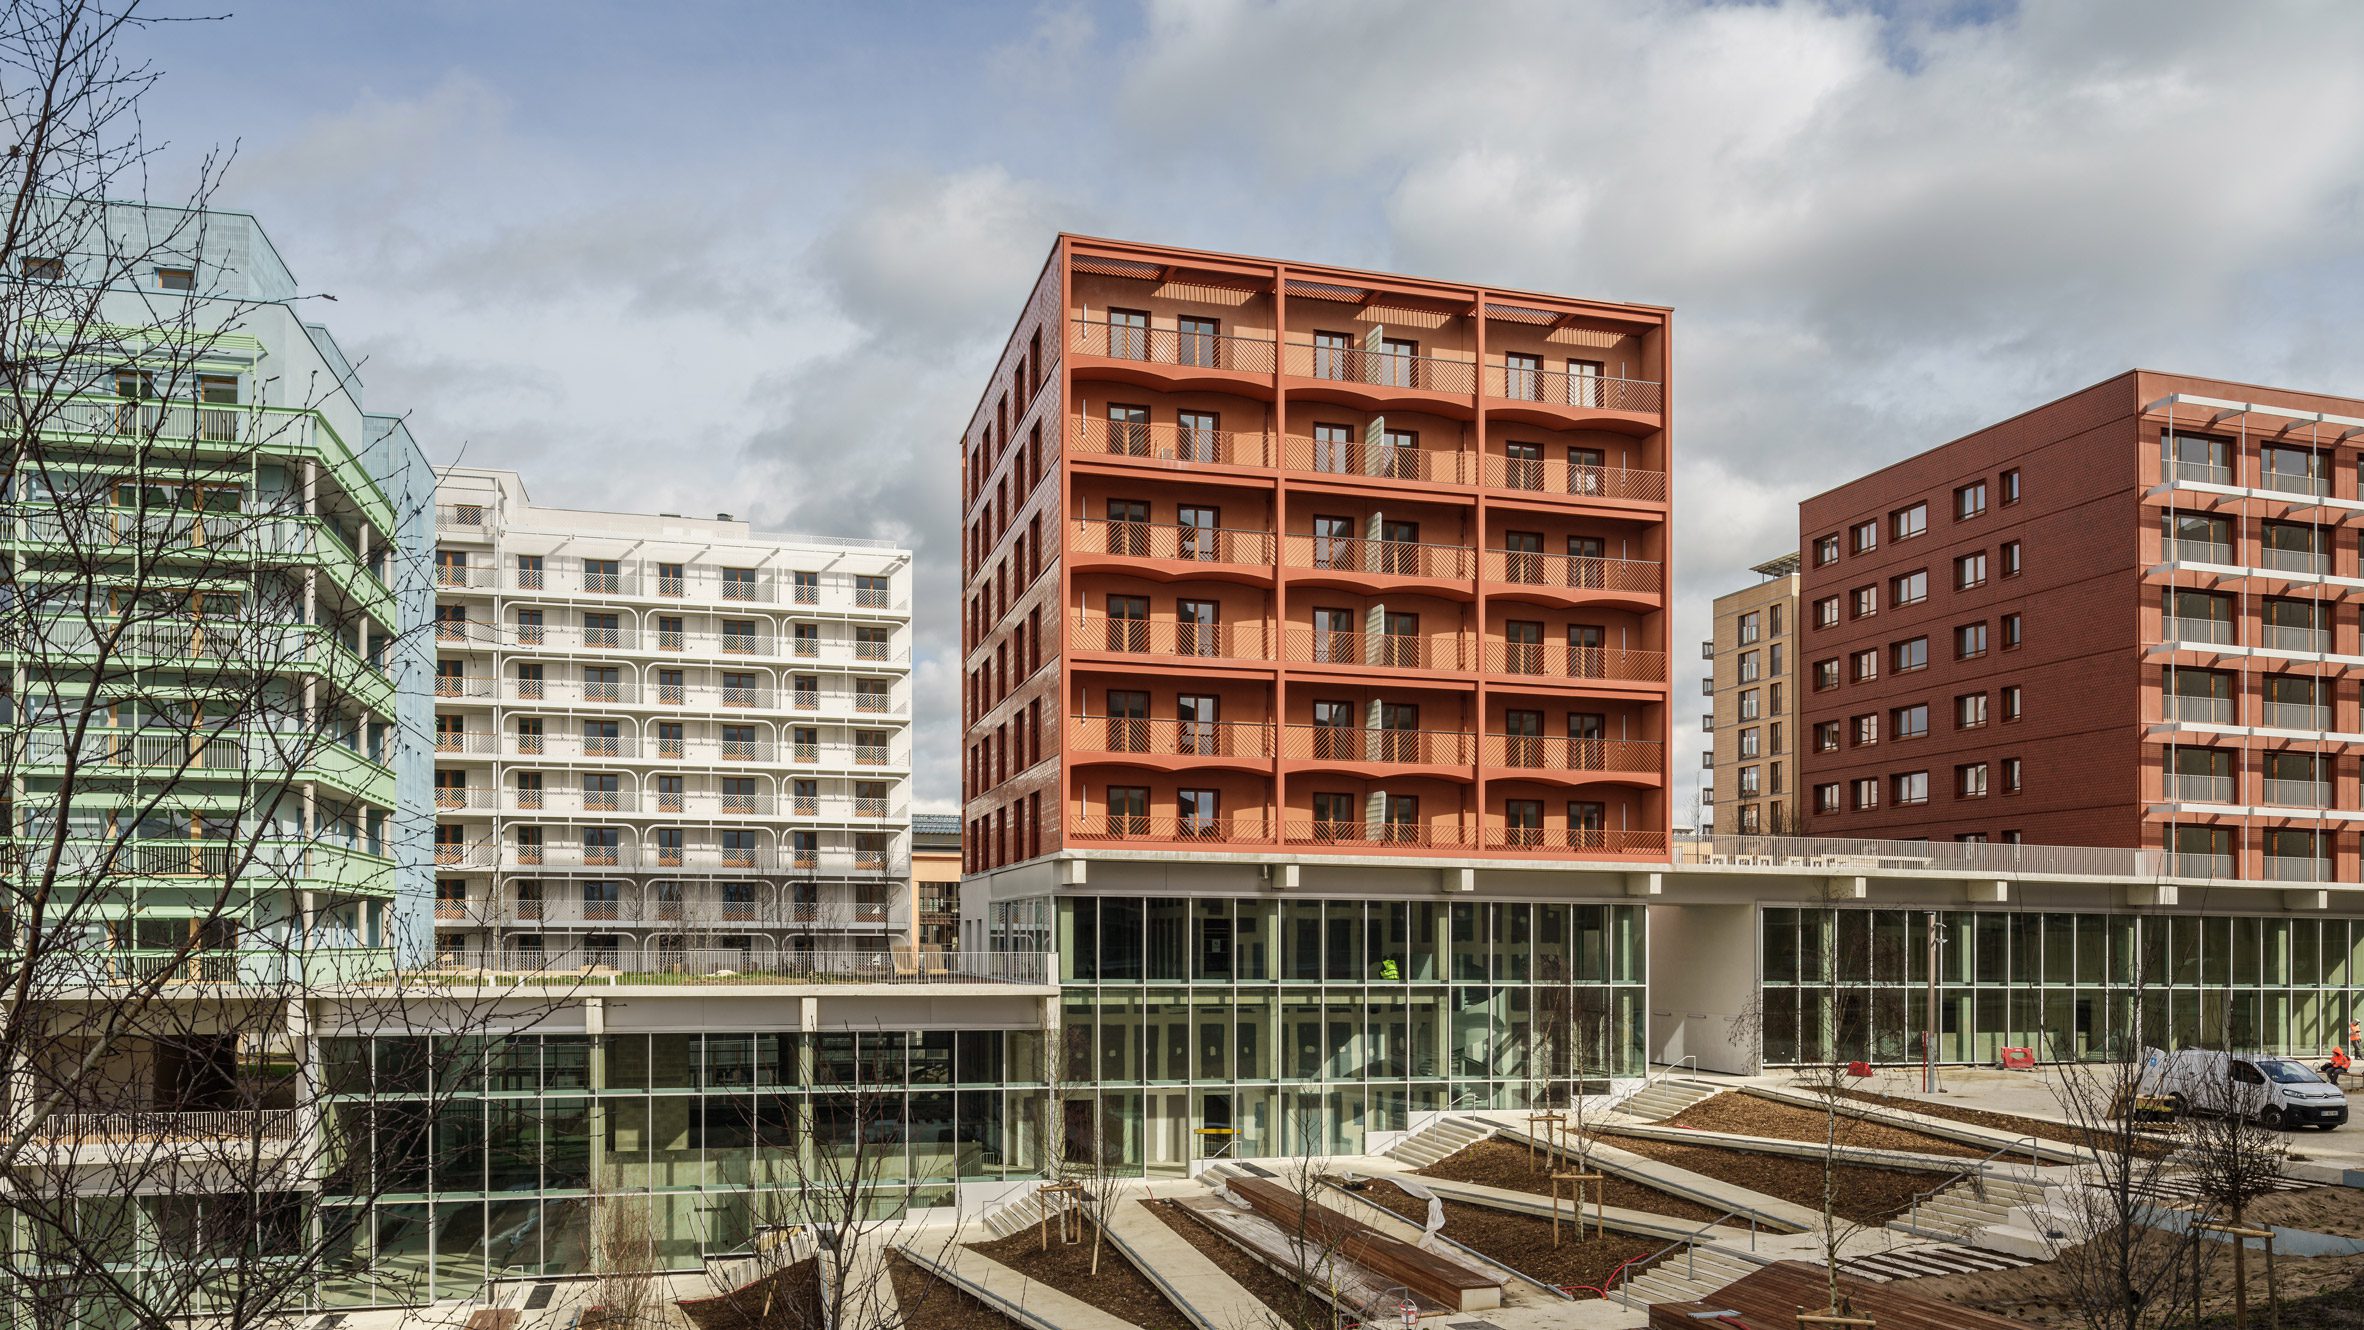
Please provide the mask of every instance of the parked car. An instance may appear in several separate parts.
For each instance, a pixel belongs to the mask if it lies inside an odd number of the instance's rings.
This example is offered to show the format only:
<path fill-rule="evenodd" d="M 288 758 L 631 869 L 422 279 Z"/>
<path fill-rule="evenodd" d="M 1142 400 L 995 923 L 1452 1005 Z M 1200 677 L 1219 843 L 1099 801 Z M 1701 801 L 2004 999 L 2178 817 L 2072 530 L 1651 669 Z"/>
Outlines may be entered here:
<path fill-rule="evenodd" d="M 2328 1130 L 2344 1125 L 2349 1115 L 2346 1094 L 2299 1061 L 2274 1056 L 2187 1048 L 2170 1053 L 2146 1047 L 2137 1093 L 2166 1096 L 2180 1111 L 2239 1115 L 2276 1129 L 2316 1126 Z"/>

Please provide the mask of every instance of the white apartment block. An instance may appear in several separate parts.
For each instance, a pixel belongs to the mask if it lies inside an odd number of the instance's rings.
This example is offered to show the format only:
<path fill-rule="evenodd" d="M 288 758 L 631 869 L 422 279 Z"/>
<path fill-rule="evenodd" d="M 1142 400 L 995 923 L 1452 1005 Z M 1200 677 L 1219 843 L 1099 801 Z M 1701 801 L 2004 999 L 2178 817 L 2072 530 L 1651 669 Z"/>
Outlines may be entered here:
<path fill-rule="evenodd" d="M 740 953 L 752 969 L 781 954 L 887 950 L 910 936 L 911 554 L 882 543 L 764 536 L 726 514 L 708 518 L 569 510 L 533 505 L 516 472 L 456 467 L 442 471 L 437 488 L 436 860 L 438 949 L 447 960 L 508 967 L 665 964 L 669 952 L 710 966 L 713 952 Z"/>

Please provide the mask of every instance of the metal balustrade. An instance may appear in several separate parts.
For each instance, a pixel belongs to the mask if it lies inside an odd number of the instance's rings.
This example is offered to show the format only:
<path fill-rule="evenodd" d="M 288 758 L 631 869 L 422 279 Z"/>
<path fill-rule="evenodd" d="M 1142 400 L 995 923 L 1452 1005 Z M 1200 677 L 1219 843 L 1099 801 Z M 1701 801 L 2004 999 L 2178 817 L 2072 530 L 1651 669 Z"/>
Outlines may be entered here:
<path fill-rule="evenodd" d="M 1475 484 L 1479 473 L 1477 458 L 1465 452 L 1400 445 L 1360 439 L 1328 440 L 1292 435 L 1281 439 L 1281 468 L 1320 475 L 1373 478 L 1459 485 Z"/>
<path fill-rule="evenodd" d="M 1494 549 L 1485 552 L 1485 575 L 1492 581 L 1584 591 L 1653 594 L 1660 592 L 1663 565 L 1655 561 L 1607 557 L 1573 556 L 1551 553 Z"/>
<path fill-rule="evenodd" d="M 1923 871 L 1962 875 L 2038 875 L 2131 878 L 2156 877 L 2170 865 L 2159 850 L 1979 842 L 1921 841 L 1863 838 L 1682 833 L 1675 838 L 1675 862 L 1682 864 L 1782 867 L 1817 870 L 1848 869 Z"/>
<path fill-rule="evenodd" d="M 1490 362 L 1486 367 L 1486 395 L 1501 400 L 1571 406 L 1583 409 L 1655 414 L 1663 410 L 1663 387 L 1656 381 L 1579 371 L 1563 371 Z"/>
<path fill-rule="evenodd" d="M 1163 718 L 1080 716 L 1069 719 L 1071 745 L 1080 751 L 1207 757 L 1268 758 L 1273 755 L 1273 727 L 1260 721 L 1189 721 Z"/>
<path fill-rule="evenodd" d="M 1496 733 L 1485 736 L 1485 762 L 1491 766 L 1559 771 L 1590 771 L 1653 774 L 1663 771 L 1665 746 L 1659 741 L 1534 735 L 1513 735 Z"/>
<path fill-rule="evenodd" d="M 1515 642 L 1489 637 L 1484 645 L 1485 668 L 1492 673 L 1643 683 L 1665 682 L 1669 662 L 1665 652 L 1617 647 L 1573 646 L 1563 641 Z"/>
<path fill-rule="evenodd" d="M 140 1142 L 182 1143 L 202 1141 L 251 1141 L 288 1142 L 296 1139 L 296 1114 L 292 1109 L 192 1111 L 128 1110 L 56 1112 L 45 1115 L 35 1129 L 33 1139 L 44 1144 L 110 1144 Z"/>
<path fill-rule="evenodd" d="M 1337 631 L 1293 623 L 1284 633 L 1284 659 L 1291 663 L 1328 664 L 1448 672 L 1469 670 L 1475 663 L 1470 639 L 1464 634 L 1398 634 Z"/>
<path fill-rule="evenodd" d="M 1368 386 L 1463 396 L 1474 395 L 1477 385 L 1477 366 L 1468 360 L 1377 348 L 1290 343 L 1283 350 L 1283 372 L 1295 377 Z"/>
<path fill-rule="evenodd" d="M 1574 464 L 1557 457 L 1523 458 L 1488 453 L 1483 460 L 1484 483 L 1489 487 L 1535 493 L 1632 502 L 1666 502 L 1669 496 L 1666 473 L 1660 471 Z"/>
<path fill-rule="evenodd" d="M 507 950 L 476 965 L 458 959 L 409 978 L 458 985 L 508 986 L 541 985 L 623 986 L 708 983 L 717 985 L 804 984 L 952 985 L 969 984 L 1048 986 L 1055 983 L 1051 953 L 941 951 L 895 946 L 879 950 L 781 950 L 777 948 L 679 948 L 651 946 L 632 949 Z"/>
<path fill-rule="evenodd" d="M 1190 369 L 1208 369 L 1270 375 L 1274 369 L 1274 344 L 1271 339 L 1215 333 L 1183 332 L 1173 328 L 1144 327 L 1078 318 L 1072 322 L 1071 349 L 1076 354 Z"/>
<path fill-rule="evenodd" d="M 1475 574 L 1477 552 L 1471 547 L 1358 537 L 1290 534 L 1283 539 L 1284 564 L 1294 568 L 1468 582 Z"/>
<path fill-rule="evenodd" d="M 1300 724 L 1283 726 L 1283 756 L 1296 761 L 1416 765 L 1471 766 L 1478 752 L 1477 736 L 1469 732 Z"/>
<path fill-rule="evenodd" d="M 1112 421 L 1104 418 L 1084 416 L 1070 420 L 1069 450 L 1073 455 L 1096 458 L 1138 459 L 1173 464 L 1205 464 L 1263 468 L 1273 464 L 1271 436 L 1264 432 L 1185 426 L 1176 423 Z"/>
<path fill-rule="evenodd" d="M 2333 727 L 2333 712 L 2330 706 L 2303 703 L 2267 702 L 2262 705 L 2262 720 L 2265 727 L 2329 732 Z M 2230 723 L 2232 710 L 2229 700 L 2220 709 L 2222 716 L 2213 718 L 2219 723 Z"/>
<path fill-rule="evenodd" d="M 1263 659 L 1265 631 L 1261 620 L 1235 624 L 1193 624 L 1159 620 L 1088 617 L 1069 620 L 1070 645 L 1077 651 L 1156 655 L 1172 657 Z"/>
<path fill-rule="evenodd" d="M 1109 556 L 1231 565 L 1270 566 L 1273 562 L 1274 538 L 1272 532 L 1143 522 L 1079 519 L 1071 523 L 1071 554 Z"/>
<path fill-rule="evenodd" d="M 2169 643 L 2188 643 L 2204 645 L 2232 645 L 2236 638 L 2235 626 L 2230 619 L 2203 619 L 2169 616 L 2162 620 L 2162 639 Z"/>

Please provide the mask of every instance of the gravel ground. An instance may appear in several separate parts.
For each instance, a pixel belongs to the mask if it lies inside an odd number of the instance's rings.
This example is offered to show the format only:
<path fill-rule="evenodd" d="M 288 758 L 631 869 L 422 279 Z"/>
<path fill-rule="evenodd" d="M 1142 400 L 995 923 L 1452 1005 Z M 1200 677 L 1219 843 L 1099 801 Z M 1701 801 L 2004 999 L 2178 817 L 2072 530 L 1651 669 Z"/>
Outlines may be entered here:
<path fill-rule="evenodd" d="M 1193 1330 L 1192 1324 L 1111 1244 L 1102 1243 L 1097 1274 L 1092 1271 L 1093 1227 L 1085 1223 L 1081 1242 L 1062 1244 L 1054 1231 L 1048 1248 L 1043 1247 L 1040 1232 L 1030 1229 L 996 1241 L 969 1244 L 970 1249 L 1013 1269 L 1038 1282 L 1109 1313 L 1144 1330 Z"/>
<path fill-rule="evenodd" d="M 2084 1330 L 2091 1323 L 2078 1309 L 2076 1270 L 2085 1250 L 2071 1247 L 2055 1262 L 2013 1269 L 1905 1280 L 1898 1286 L 1920 1294 L 1967 1305 L 2050 1330 Z M 2281 1301 L 2281 1325 L 2290 1330 L 2364 1330 L 2364 1256 L 2277 1261 L 2277 1283 Z M 2208 1265 L 2206 1284 L 2209 1291 L 2201 1330 L 2230 1330 L 2233 1281 L 2229 1256 L 2220 1256 Z M 2255 1330 L 2266 1325 L 2262 1257 L 2254 1253 L 2249 1263 L 2249 1325 Z M 2166 1320 L 2177 1327 L 2189 1326 L 2188 1311 L 2179 1310 Z M 2097 1260 L 2107 1264 L 2113 1255 L 2105 1248 L 2094 1253 Z"/>
<path fill-rule="evenodd" d="M 1526 1146 L 1489 1138 L 1418 1171 L 1417 1175 L 1548 1196 L 1551 1189 L 1540 1152 L 1531 1163 Z M 1695 1202 L 1613 1175 L 1605 1182 L 1605 1205 L 1702 1223 L 1713 1219 L 1721 1213 Z"/>
<path fill-rule="evenodd" d="M 2244 1212 L 2245 1223 L 2280 1226 L 2364 1239 L 2364 1191 L 2341 1186 L 2325 1186 L 2272 1194 L 2249 1203 Z"/>
<path fill-rule="evenodd" d="M 1013 1321 L 955 1288 L 938 1282 L 931 1274 L 896 1252 L 888 1255 L 890 1274 L 901 1311 L 900 1330 L 1024 1330 Z"/>
<path fill-rule="evenodd" d="M 1643 1239 L 1613 1232 L 1578 1239 L 1573 1223 L 1563 1223 L 1561 1246 L 1553 1248 L 1551 1221 L 1446 1200 L 1444 1235 L 1535 1279 L 1572 1289 L 1601 1287 L 1623 1262 L 1652 1255 L 1667 1245 L 1663 1240 Z M 1400 1190 L 1393 1182 L 1375 1181 L 1361 1193 L 1367 1199 L 1425 1225 L 1429 1203 Z"/>
<path fill-rule="evenodd" d="M 1279 1326 L 1328 1327 L 1332 1318 L 1319 1298 L 1302 1292 L 1298 1285 L 1286 1279 L 1199 1223 L 1171 1201 L 1145 1200 L 1138 1201 L 1269 1309 Z"/>
<path fill-rule="evenodd" d="M 1735 1091 L 1720 1094 L 1700 1102 L 1658 1125 L 1820 1144 L 1825 1138 L 1827 1113 Z M 1837 1141 L 1842 1145 L 1973 1159 L 1985 1156 L 1988 1151 L 1908 1128 L 1843 1116 L 1837 1118 Z M 1611 1137 L 1613 1144 L 1626 1138 Z"/>
<path fill-rule="evenodd" d="M 1713 1146 L 1703 1146 L 1621 1137 L 1614 1144 L 1632 1153 L 1819 1211 L 1824 1198 L 1824 1164 L 1818 1159 L 1754 1153 Z M 1916 1193 L 1939 1186 L 1945 1179 L 1942 1173 L 1846 1165 L 1836 1167 L 1835 1213 L 1852 1223 L 1883 1223 L 1905 1209 Z"/>
<path fill-rule="evenodd" d="M 2081 1129 L 2067 1123 L 1858 1090 L 1842 1091 L 1847 1098 L 1916 1112 L 1931 1116 L 2004 1131 L 2062 1144 L 2090 1147 L 2092 1143 Z M 2137 1140 L 2137 1153 L 2145 1157 L 2155 1157 L 2173 1152 L 2174 1142 L 2161 1140 Z"/>

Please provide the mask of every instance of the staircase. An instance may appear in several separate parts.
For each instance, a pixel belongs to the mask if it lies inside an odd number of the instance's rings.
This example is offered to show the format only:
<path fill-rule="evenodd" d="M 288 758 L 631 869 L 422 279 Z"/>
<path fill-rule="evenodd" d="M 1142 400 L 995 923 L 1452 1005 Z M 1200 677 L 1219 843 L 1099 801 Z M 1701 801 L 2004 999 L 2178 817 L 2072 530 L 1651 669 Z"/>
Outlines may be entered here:
<path fill-rule="evenodd" d="M 2029 1257 L 1948 1243 L 1933 1242 L 1907 1245 L 1859 1256 L 1840 1264 L 1841 1273 L 1874 1282 L 1953 1274 L 1984 1272 L 2024 1267 L 2035 1262 Z"/>
<path fill-rule="evenodd" d="M 1655 1264 L 1628 1280 L 1623 1290 L 1609 1289 L 1609 1297 L 1626 1299 L 1630 1305 L 1701 1300 L 1757 1270 L 1759 1266 L 1746 1258 L 1703 1245 L 1696 1245 L 1687 1252 L 1681 1249 L 1668 1253 Z"/>
<path fill-rule="evenodd" d="M 1966 1178 L 1919 1202 L 1917 1209 L 1890 1221 L 1886 1227 L 1896 1232 L 1966 1241 L 1982 1229 L 2005 1222 L 2013 1209 L 2041 1202 L 2047 1189 L 2040 1183 L 1989 1175 L 1982 1184 L 1976 1177 Z"/>
<path fill-rule="evenodd" d="M 1620 1102 L 1617 1111 L 1646 1123 L 1660 1122 L 1677 1115 L 1694 1104 L 1723 1092 L 1725 1087 L 1672 1079 L 1664 1079 L 1650 1084 Z"/>
<path fill-rule="evenodd" d="M 1444 1117 L 1427 1127 L 1410 1135 L 1385 1152 L 1385 1157 L 1406 1165 L 1415 1170 L 1430 1166 L 1492 1135 L 1494 1129 L 1486 1123 L 1464 1118 Z"/>
<path fill-rule="evenodd" d="M 1035 1190 L 1031 1187 L 1018 1195 L 984 1212 L 981 1217 L 984 1228 L 995 1239 L 1006 1238 L 1023 1231 L 1036 1229 L 1043 1220 L 1043 1209 Z M 1054 1216 L 1074 1205 L 1071 1197 L 1061 1196 L 1052 1211 Z"/>

